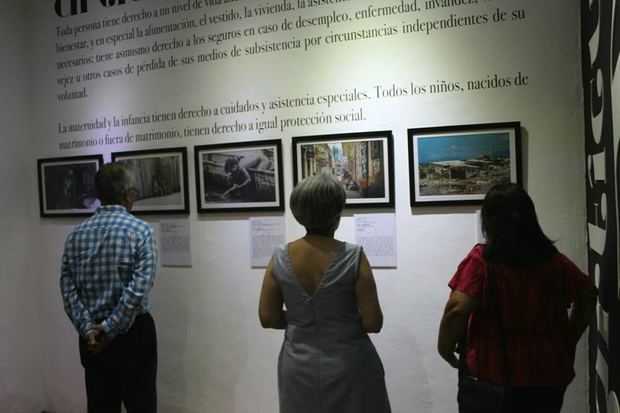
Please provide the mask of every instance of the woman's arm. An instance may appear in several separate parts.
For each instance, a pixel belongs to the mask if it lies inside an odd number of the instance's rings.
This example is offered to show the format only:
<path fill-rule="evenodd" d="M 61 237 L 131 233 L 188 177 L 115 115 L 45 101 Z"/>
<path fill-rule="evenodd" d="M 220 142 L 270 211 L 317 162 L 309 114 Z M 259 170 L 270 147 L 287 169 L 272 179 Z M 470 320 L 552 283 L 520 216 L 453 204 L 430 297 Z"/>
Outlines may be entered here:
<path fill-rule="evenodd" d="M 264 276 L 259 302 L 259 317 L 262 327 L 265 328 L 284 329 L 286 325 L 286 313 L 283 309 L 283 299 L 281 291 L 273 276 L 272 263 L 270 262 Z"/>
<path fill-rule="evenodd" d="M 579 339 L 589 324 L 595 310 L 597 299 L 597 288 L 591 283 L 589 287 L 582 291 L 576 300 L 570 315 L 570 343 L 573 349 L 575 348 Z"/>
<path fill-rule="evenodd" d="M 383 323 L 383 316 L 379 302 L 376 285 L 370 265 L 363 251 L 360 256 L 360 263 L 358 273 L 358 278 L 355 287 L 355 291 L 357 302 L 361 317 L 362 325 L 365 331 L 371 333 L 377 333 L 381 330 Z"/>
<path fill-rule="evenodd" d="M 452 367 L 458 368 L 458 360 L 455 355 L 457 345 L 466 330 L 468 317 L 476 308 L 478 304 L 477 300 L 458 290 L 454 290 L 450 295 L 445 307 L 439 330 L 438 343 L 438 351 L 442 358 L 446 360 Z"/>

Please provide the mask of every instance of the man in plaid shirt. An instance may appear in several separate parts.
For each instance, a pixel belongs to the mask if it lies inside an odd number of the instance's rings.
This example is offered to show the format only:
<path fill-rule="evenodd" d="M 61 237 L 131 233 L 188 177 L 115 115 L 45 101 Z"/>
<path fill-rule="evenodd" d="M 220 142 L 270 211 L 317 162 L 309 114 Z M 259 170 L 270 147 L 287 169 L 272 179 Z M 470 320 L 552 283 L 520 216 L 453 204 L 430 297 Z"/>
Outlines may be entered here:
<path fill-rule="evenodd" d="M 102 203 L 93 216 L 76 226 L 67 238 L 62 261 L 60 285 L 66 312 L 79 334 L 80 359 L 84 367 L 89 413 L 121 413 L 121 402 L 129 413 L 156 413 L 156 388 L 157 350 L 155 326 L 149 311 L 148 294 L 155 280 L 157 255 L 154 233 L 150 225 L 130 214 L 136 193 L 131 172 L 123 164 L 110 163 L 101 167 L 96 176 L 97 193 Z"/>

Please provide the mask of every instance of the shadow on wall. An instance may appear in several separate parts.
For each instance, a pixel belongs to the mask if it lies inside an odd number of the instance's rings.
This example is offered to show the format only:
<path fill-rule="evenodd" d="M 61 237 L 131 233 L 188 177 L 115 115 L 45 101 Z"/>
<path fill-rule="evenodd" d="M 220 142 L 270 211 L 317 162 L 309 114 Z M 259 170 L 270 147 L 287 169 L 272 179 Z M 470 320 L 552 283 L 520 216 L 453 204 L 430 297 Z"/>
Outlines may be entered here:
<path fill-rule="evenodd" d="M 236 406 L 236 389 L 248 357 L 248 338 L 236 334 L 248 330 L 244 312 L 237 310 L 238 302 L 229 298 L 239 294 L 234 288 L 242 282 L 229 284 L 228 276 L 217 277 L 210 274 L 210 284 L 205 284 L 202 278 L 174 276 L 178 268 L 172 267 L 159 267 L 158 282 L 152 293 L 152 310 L 157 328 L 159 361 L 158 370 L 158 406 L 161 411 L 180 413 L 201 413 L 206 411 L 223 412 L 240 411 Z M 201 263 L 192 263 L 196 267 L 201 267 Z"/>
<path fill-rule="evenodd" d="M 189 329 L 188 307 L 183 299 L 179 304 L 179 297 L 187 298 L 189 288 L 186 280 L 169 276 L 170 267 L 158 267 L 158 282 L 152 292 L 152 311 L 157 330 L 158 348 L 158 381 L 157 388 L 159 409 L 170 411 L 184 411 L 188 408 L 186 376 L 184 356 L 187 350 Z M 162 402 L 168 405 L 162 406 Z"/>

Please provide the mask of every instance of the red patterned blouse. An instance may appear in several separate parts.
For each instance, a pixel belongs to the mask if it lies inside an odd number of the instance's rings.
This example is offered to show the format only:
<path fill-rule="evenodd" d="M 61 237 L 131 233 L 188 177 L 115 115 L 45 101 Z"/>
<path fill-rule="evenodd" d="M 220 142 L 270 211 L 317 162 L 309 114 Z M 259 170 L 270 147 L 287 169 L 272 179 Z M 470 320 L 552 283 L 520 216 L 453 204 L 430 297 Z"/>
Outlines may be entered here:
<path fill-rule="evenodd" d="M 567 310 L 579 293 L 590 285 L 591 280 L 564 255 L 557 252 L 545 264 L 520 268 L 497 264 L 495 272 L 511 372 L 511 384 L 517 386 L 567 385 L 574 376 L 572 352 L 569 347 L 569 322 Z M 483 255 L 484 245 L 477 244 L 461 263 L 449 283 L 451 289 L 460 291 L 478 300 L 481 304 L 480 309 L 468 319 L 468 349 L 466 359 L 468 368 L 474 376 L 502 383 L 502 359 L 495 321 L 492 317 L 493 310 L 489 305 L 487 295 L 487 278 L 486 263 Z"/>

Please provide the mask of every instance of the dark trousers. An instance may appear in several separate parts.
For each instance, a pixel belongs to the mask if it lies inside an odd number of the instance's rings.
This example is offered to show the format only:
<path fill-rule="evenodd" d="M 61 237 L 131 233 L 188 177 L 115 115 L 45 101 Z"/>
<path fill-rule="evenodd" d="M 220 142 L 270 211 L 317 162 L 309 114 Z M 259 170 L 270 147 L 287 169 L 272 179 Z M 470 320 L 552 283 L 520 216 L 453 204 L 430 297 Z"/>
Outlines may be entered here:
<path fill-rule="evenodd" d="M 156 413 L 156 386 L 157 352 L 156 333 L 153 318 L 147 313 L 136 317 L 134 324 L 126 334 L 119 334 L 113 339 L 105 350 L 97 355 L 89 351 L 84 340 L 80 339 L 80 354 L 81 362 L 85 370 L 85 377 L 88 406 L 88 413 L 121 413 L 121 402 L 129 413 Z"/>
<path fill-rule="evenodd" d="M 521 387 L 512 387 L 507 391 L 505 413 L 560 413 L 566 386 L 525 386 Z M 474 411 L 463 408 L 459 405 L 459 413 L 488 413 L 481 411 Z"/>

